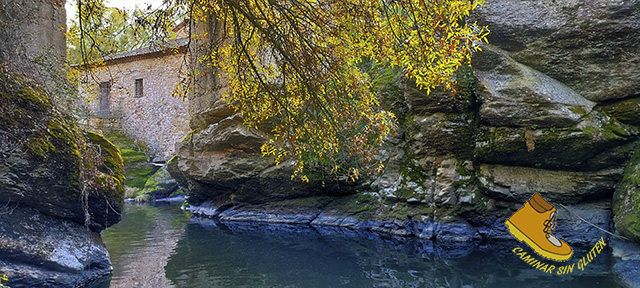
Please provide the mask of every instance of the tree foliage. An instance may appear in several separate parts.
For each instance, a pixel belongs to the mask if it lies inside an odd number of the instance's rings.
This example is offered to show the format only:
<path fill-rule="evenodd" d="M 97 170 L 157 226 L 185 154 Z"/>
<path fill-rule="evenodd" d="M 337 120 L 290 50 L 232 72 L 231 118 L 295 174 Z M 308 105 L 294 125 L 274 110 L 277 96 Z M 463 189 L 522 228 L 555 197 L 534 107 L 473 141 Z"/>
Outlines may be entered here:
<path fill-rule="evenodd" d="M 105 57 L 118 53 L 140 48 L 149 44 L 162 42 L 175 36 L 172 30 L 174 24 L 175 8 L 166 7 L 159 9 L 134 10 L 130 11 L 106 6 L 104 0 L 91 0 L 85 1 L 77 0 L 78 7 L 73 24 L 69 26 L 66 34 L 67 38 L 67 56 L 68 62 L 75 64 L 98 63 Z"/>
<path fill-rule="evenodd" d="M 363 60 L 403 69 L 407 77 L 414 78 L 418 86 L 428 92 L 437 87 L 453 90 L 455 85 L 454 73 L 479 48 L 478 44 L 486 41 L 487 30 L 466 23 L 465 17 L 483 1 L 457 0 L 259 0 L 182 0 L 171 3 L 185 8 L 194 22 L 215 22 L 215 38 L 208 52 L 200 56 L 199 62 L 206 63 L 224 79 L 228 79 L 228 88 L 222 98 L 233 108 L 242 115 L 246 125 L 266 131 L 270 139 L 262 147 L 262 154 L 273 156 L 278 163 L 292 159 L 296 169 L 294 176 L 308 182 L 305 172 L 321 167 L 342 178 L 354 180 L 364 173 L 374 173 L 384 168 L 378 153 L 384 140 L 396 133 L 394 115 L 381 109 L 371 85 L 371 78 L 359 67 Z"/>
<path fill-rule="evenodd" d="M 416 79 L 417 85 L 428 92 L 437 87 L 453 89 L 455 72 L 465 61 L 469 61 L 472 51 L 479 49 L 477 43 L 485 40 L 487 31 L 466 24 L 464 18 L 481 3 L 462 0 L 399 0 L 395 1 L 365 0 L 332 0 L 324 1 L 302 0 L 233 0 L 211 1 L 198 0 L 193 7 L 196 21 L 217 21 L 219 39 L 215 42 L 210 54 L 203 57 L 229 78 L 230 89 L 223 97 L 236 111 L 241 112 L 248 127 L 259 127 L 267 122 L 273 126 L 270 140 L 262 147 L 263 155 L 276 155 L 276 162 L 291 154 L 295 159 L 296 175 L 306 182 L 305 167 L 321 165 L 332 167 L 331 172 L 353 180 L 364 172 L 378 171 L 384 167 L 376 154 L 384 139 L 394 134 L 394 115 L 380 109 L 368 75 L 361 70 L 358 64 L 365 59 L 405 69 L 407 76 Z"/>

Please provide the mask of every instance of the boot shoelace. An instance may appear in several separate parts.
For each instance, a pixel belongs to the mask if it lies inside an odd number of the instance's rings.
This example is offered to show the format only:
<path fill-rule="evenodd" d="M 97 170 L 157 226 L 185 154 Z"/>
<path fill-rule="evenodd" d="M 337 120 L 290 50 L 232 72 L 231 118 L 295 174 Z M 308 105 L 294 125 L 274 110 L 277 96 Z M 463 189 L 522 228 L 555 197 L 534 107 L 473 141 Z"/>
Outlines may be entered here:
<path fill-rule="evenodd" d="M 546 235 L 548 240 L 554 245 L 558 247 L 562 245 L 560 241 L 552 234 L 553 230 L 555 230 L 556 226 L 556 213 L 552 212 L 550 216 L 550 219 L 544 221 L 544 225 L 545 227 L 543 230 Z"/>

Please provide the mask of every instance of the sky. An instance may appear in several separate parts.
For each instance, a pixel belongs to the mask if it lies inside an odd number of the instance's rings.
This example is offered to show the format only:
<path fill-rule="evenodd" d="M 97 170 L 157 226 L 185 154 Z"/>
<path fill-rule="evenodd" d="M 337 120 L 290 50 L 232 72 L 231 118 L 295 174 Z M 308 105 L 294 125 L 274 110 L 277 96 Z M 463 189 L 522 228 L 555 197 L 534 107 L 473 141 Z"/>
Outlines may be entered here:
<path fill-rule="evenodd" d="M 163 0 L 106 0 L 106 6 L 111 7 L 131 9 L 138 7 L 139 8 L 146 8 L 148 4 L 151 4 L 154 9 L 162 5 Z M 77 5 L 76 0 L 67 0 L 66 4 L 67 16 L 67 22 L 68 24 L 75 14 L 77 9 L 76 10 Z"/>

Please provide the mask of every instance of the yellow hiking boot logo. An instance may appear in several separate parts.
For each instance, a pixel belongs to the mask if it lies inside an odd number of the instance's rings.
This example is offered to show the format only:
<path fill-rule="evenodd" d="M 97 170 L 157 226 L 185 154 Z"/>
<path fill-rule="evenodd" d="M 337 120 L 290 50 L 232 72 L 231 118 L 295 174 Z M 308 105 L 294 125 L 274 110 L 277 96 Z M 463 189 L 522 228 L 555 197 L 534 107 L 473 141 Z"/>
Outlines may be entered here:
<path fill-rule="evenodd" d="M 529 246 L 539 255 L 550 260 L 561 261 L 566 261 L 570 259 L 573 254 L 572 248 L 565 242 L 555 237 L 552 233 L 556 226 L 556 217 L 557 213 L 555 207 L 542 198 L 539 193 L 535 193 L 524 205 L 523 207 L 516 212 L 505 222 L 510 233 L 518 240 L 525 243 Z"/>

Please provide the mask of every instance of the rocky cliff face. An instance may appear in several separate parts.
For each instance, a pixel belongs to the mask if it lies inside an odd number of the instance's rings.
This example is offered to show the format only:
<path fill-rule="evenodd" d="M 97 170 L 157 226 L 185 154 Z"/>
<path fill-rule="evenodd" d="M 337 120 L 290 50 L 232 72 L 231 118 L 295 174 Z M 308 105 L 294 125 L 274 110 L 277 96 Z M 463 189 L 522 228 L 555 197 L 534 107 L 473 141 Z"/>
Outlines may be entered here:
<path fill-rule="evenodd" d="M 618 189 L 613 200 L 614 212 L 626 211 L 616 216 L 616 226 L 624 234 L 638 235 L 636 218 L 629 220 L 626 215 L 637 215 L 640 211 L 634 191 L 619 184 L 625 173 L 625 167 L 637 147 L 640 124 L 640 75 L 637 71 L 640 59 L 640 1 L 594 1 L 585 3 L 544 0 L 528 1 L 507 1 L 487 0 L 485 5 L 474 12 L 470 20 L 490 27 L 489 45 L 474 57 L 471 69 L 462 69 L 458 74 L 458 94 L 438 92 L 426 95 L 398 73 L 383 71 L 375 74 L 381 102 L 400 118 L 401 134 L 388 144 L 383 154 L 387 169 L 382 176 L 357 186 L 358 195 L 304 204 L 292 204 L 311 208 L 315 216 L 302 222 L 322 221 L 326 224 L 348 226 L 356 219 L 391 220 L 399 232 L 432 238 L 439 233 L 415 231 L 415 223 L 458 223 L 467 238 L 505 235 L 503 221 L 537 191 L 561 211 L 560 221 L 567 221 L 559 236 L 584 243 L 600 237 L 600 233 L 574 216 L 579 214 L 606 230 L 610 225 L 613 190 Z M 260 132 L 245 129 L 236 115 L 218 101 L 219 91 L 211 90 L 190 99 L 190 105 L 205 104 L 191 109 L 193 133 L 177 147 L 178 155 L 169 164 L 170 171 L 186 190 L 192 205 L 210 201 L 218 208 L 213 214 L 233 219 L 239 204 L 250 202 L 254 204 L 306 196 L 346 193 L 342 186 L 320 184 L 310 187 L 289 181 L 286 166 L 276 168 L 270 159 L 259 156 Z M 218 207 L 223 204 L 236 205 L 235 212 L 224 212 Z M 265 206 L 255 206 L 253 211 L 263 211 Z M 636 173 L 634 166 L 627 169 L 627 173 Z M 560 204 L 567 205 L 569 210 L 560 210 Z"/>
<path fill-rule="evenodd" d="M 124 175 L 122 159 L 116 147 L 100 135 L 81 131 L 64 115 L 56 111 L 44 89 L 38 85 L 3 69 L 0 73 L 0 156 L 0 247 L 0 272 L 8 275 L 11 287 L 76 287 L 110 273 L 111 267 L 107 252 L 100 239 L 99 232 L 119 221 L 124 198 Z"/>

